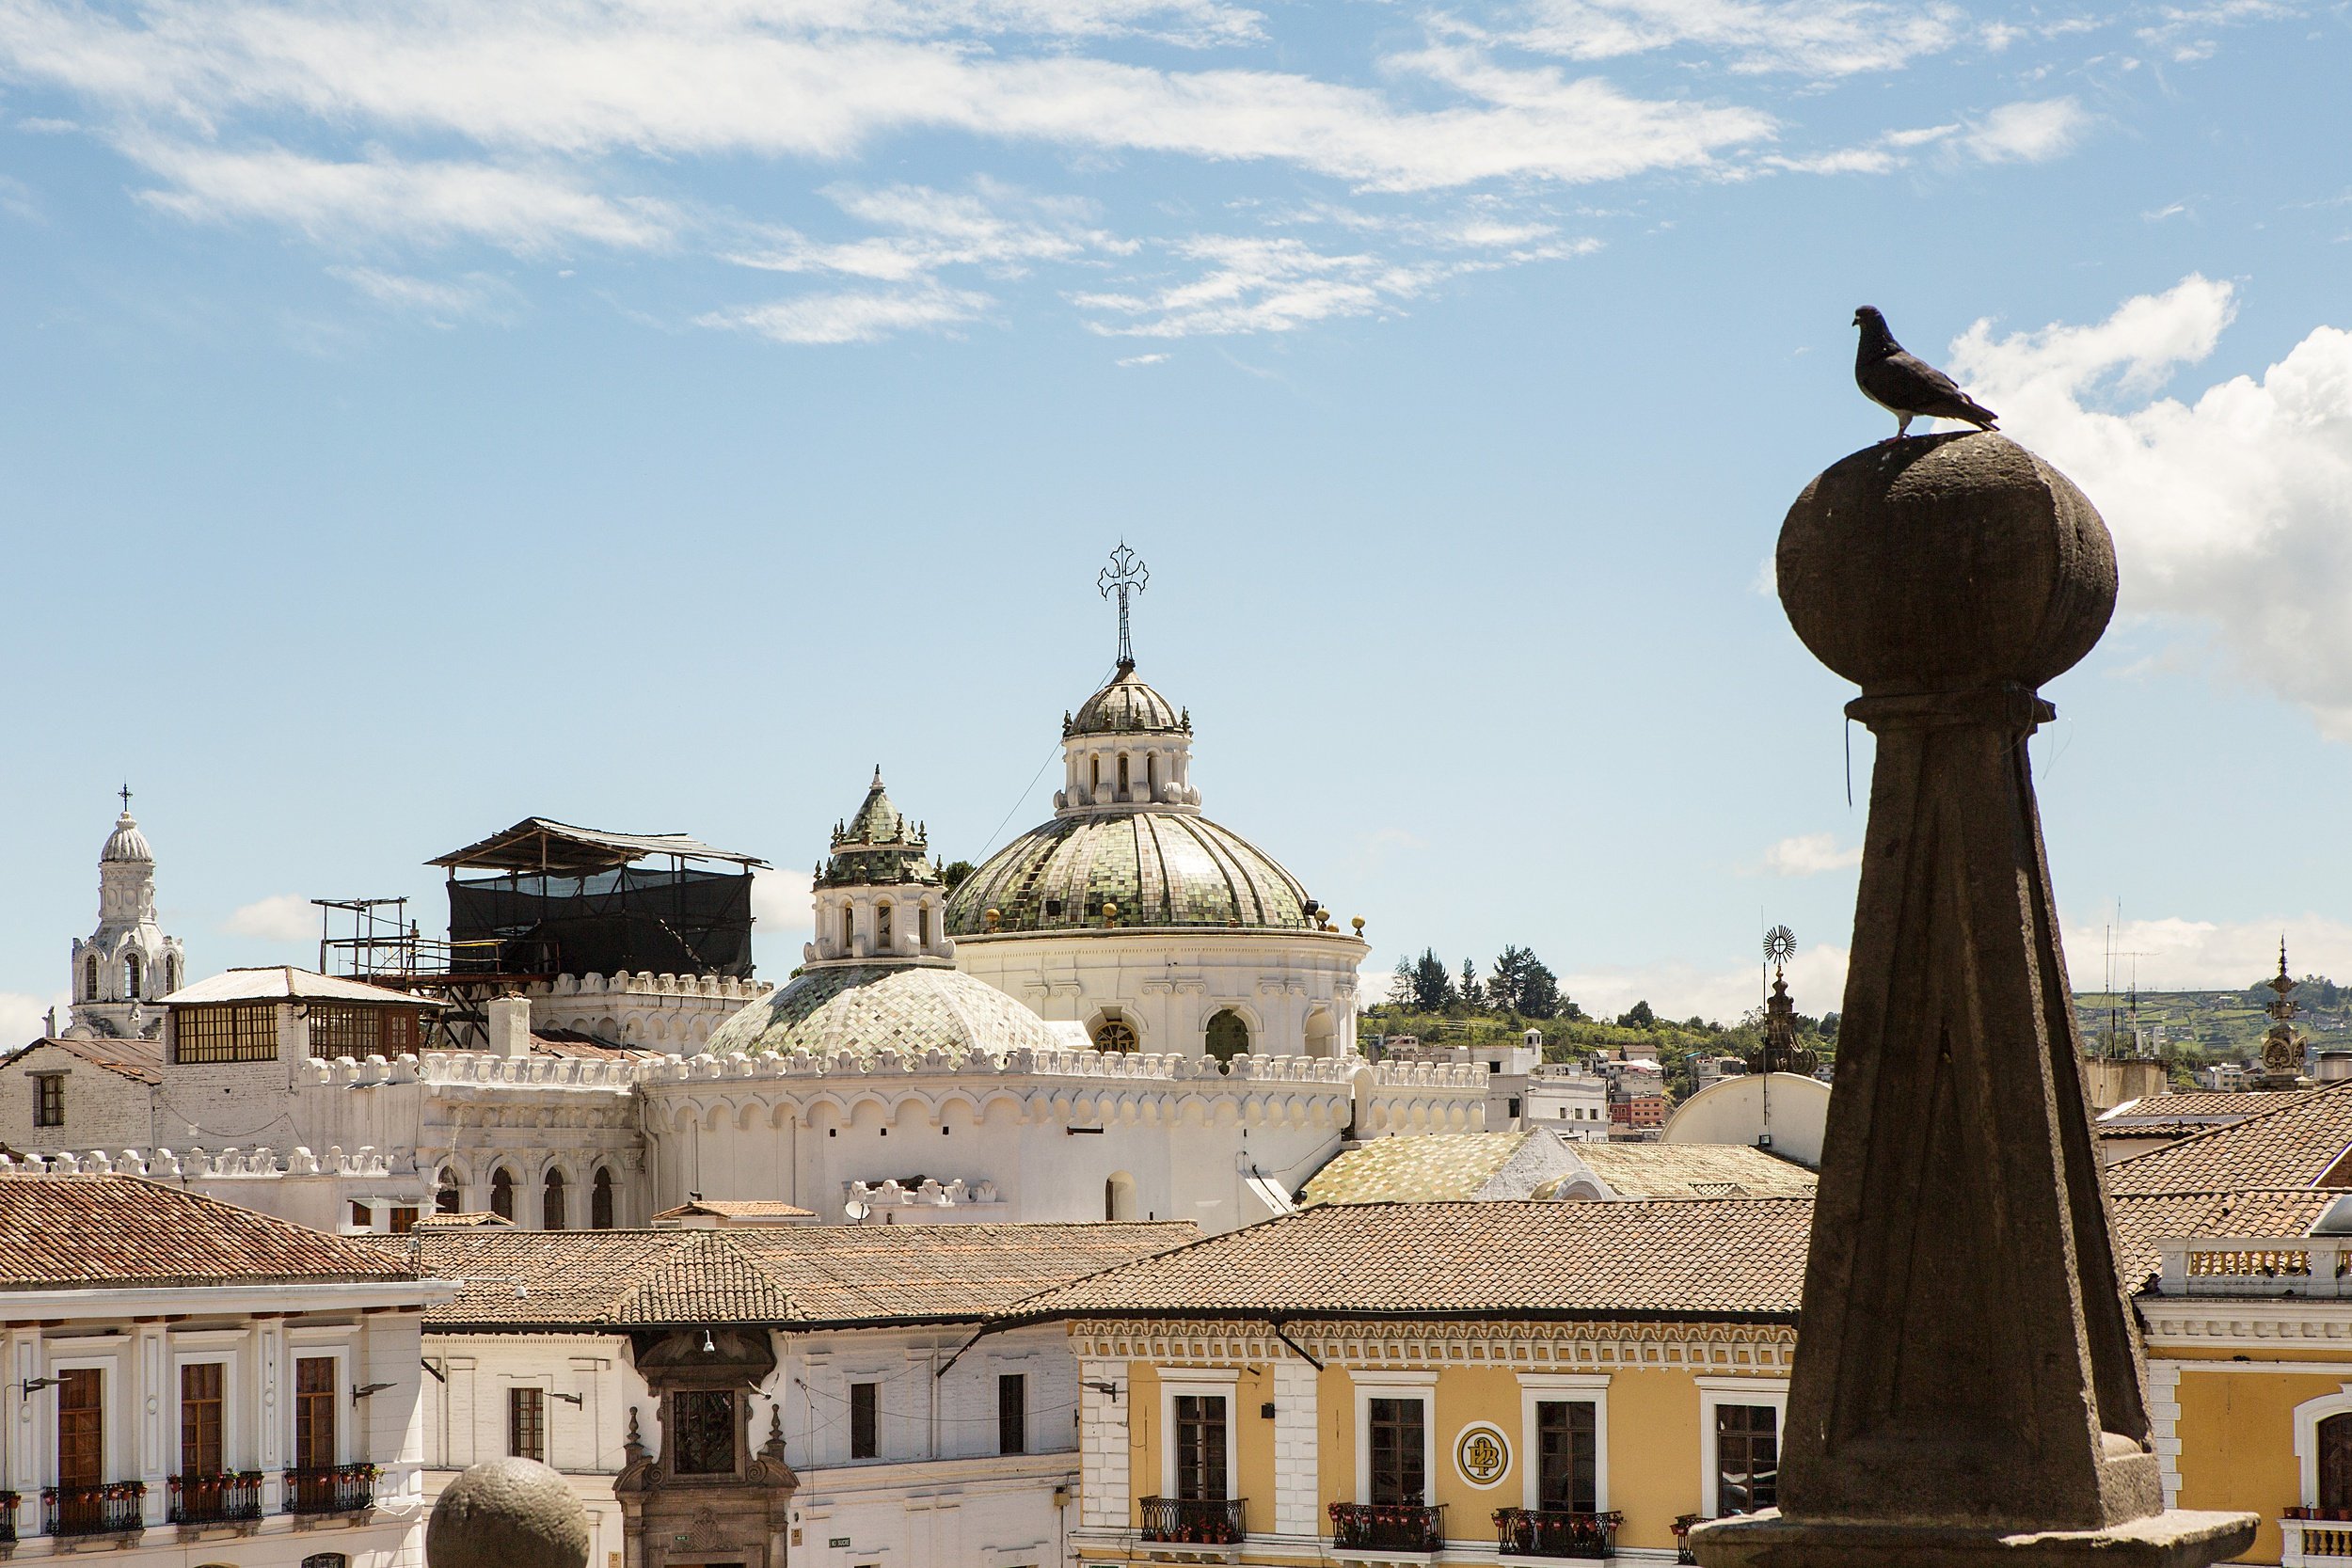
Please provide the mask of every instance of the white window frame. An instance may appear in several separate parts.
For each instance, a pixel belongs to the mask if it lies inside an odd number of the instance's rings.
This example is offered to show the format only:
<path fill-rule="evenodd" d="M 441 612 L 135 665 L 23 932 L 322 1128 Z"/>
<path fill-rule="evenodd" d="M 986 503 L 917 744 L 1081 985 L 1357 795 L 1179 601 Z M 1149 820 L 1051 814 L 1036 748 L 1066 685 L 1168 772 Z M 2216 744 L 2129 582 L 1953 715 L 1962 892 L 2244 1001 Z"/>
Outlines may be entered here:
<path fill-rule="evenodd" d="M 1756 1405 L 1772 1407 L 1776 1413 L 1775 1430 L 1777 1443 L 1785 1449 L 1787 1427 L 1787 1402 L 1789 1384 L 1788 1378 L 1702 1376 L 1693 1380 L 1699 1391 L 1700 1435 L 1699 1476 L 1699 1513 L 1706 1518 L 1716 1517 L 1718 1465 L 1716 1430 L 1718 1407 L 1724 1405 Z"/>
<path fill-rule="evenodd" d="M 552 1371 L 536 1373 L 501 1373 L 498 1380 L 501 1389 L 497 1417 L 499 1427 L 497 1447 L 501 1455 L 512 1457 L 513 1390 L 516 1388 L 537 1388 L 542 1394 L 542 1436 L 545 1452 L 539 1462 L 552 1465 L 555 1449 L 555 1401 Z"/>
<path fill-rule="evenodd" d="M 2318 1425 L 2330 1417 L 2352 1413 L 2352 1382 L 2341 1384 L 2339 1392 L 2315 1398 L 2293 1408 L 2293 1448 L 2298 1464 L 2301 1505 L 2308 1508 L 2318 1506 L 2318 1449 L 2316 1433 Z"/>
<path fill-rule="evenodd" d="M 1610 1373 L 1518 1373 L 1522 1410 L 1522 1507 L 1531 1513 L 1538 1510 L 1540 1502 L 1538 1405 L 1544 1402 L 1587 1402 L 1595 1405 L 1596 1474 L 1595 1481 L 1596 1512 L 1609 1512 L 1609 1402 Z"/>
<path fill-rule="evenodd" d="M 56 1376 L 67 1370 L 94 1369 L 102 1372 L 101 1405 L 103 1423 L 101 1483 L 137 1479 L 135 1468 L 126 1471 L 127 1455 L 136 1451 L 131 1443 L 134 1412 L 128 1399 L 129 1336 L 112 1334 L 77 1339 L 53 1341 L 41 1375 Z M 46 1456 L 43 1485 L 57 1483 L 61 1457 L 56 1443 L 60 1388 L 54 1386 L 41 1391 L 44 1395 L 40 1440 Z"/>
<path fill-rule="evenodd" d="M 1226 1460 L 1225 1495 L 1228 1499 L 1239 1499 L 1238 1468 L 1239 1428 L 1238 1391 L 1239 1368 L 1157 1368 L 1160 1388 L 1160 1470 L 1157 1497 L 1173 1498 L 1176 1495 L 1176 1439 L 1175 1401 L 1178 1396 L 1200 1397 L 1215 1394 L 1224 1400 L 1226 1418 Z"/>
<path fill-rule="evenodd" d="M 1423 1405 L 1424 1453 L 1423 1458 L 1424 1485 L 1422 1507 L 1434 1504 L 1438 1481 L 1436 1396 L 1437 1371 L 1391 1371 L 1350 1370 L 1355 1398 L 1355 1501 L 1361 1506 L 1371 1504 L 1369 1408 L 1372 1399 L 1418 1398 Z"/>
<path fill-rule="evenodd" d="M 338 1467 L 355 1463 L 354 1441 L 358 1424 L 356 1403 L 349 1395 L 355 1384 L 351 1370 L 352 1352 L 347 1340 L 315 1341 L 308 1336 L 320 1331 L 292 1330 L 283 1354 L 284 1376 L 282 1412 L 282 1439 L 287 1469 L 294 1468 L 297 1452 L 298 1362 L 305 1359 L 330 1358 L 336 1363 L 334 1388 L 335 1430 L 335 1457 L 331 1463 Z"/>
<path fill-rule="evenodd" d="M 168 1347 L 169 1385 L 166 1392 L 163 1440 L 166 1476 L 181 1474 L 182 1366 L 211 1363 L 222 1364 L 223 1399 L 222 1447 L 224 1469 L 231 1472 L 259 1471 L 259 1462 L 247 1463 L 252 1449 L 246 1427 L 246 1408 L 244 1353 L 248 1335 L 243 1330 L 211 1331 L 173 1334 Z"/>

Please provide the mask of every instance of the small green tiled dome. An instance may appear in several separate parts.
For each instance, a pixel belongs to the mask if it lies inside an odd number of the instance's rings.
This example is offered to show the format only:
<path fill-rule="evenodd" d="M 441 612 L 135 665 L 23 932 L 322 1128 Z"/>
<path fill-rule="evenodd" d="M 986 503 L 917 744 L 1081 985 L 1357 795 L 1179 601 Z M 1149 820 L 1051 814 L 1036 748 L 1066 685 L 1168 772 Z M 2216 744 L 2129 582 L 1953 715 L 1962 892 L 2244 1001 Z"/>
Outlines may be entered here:
<path fill-rule="evenodd" d="M 949 935 L 961 937 L 997 931 L 1046 931 L 1104 927 L 1103 905 L 1115 903 L 1119 927 L 1309 929 L 1315 924 L 1307 913 L 1308 896 L 1296 879 L 1250 842 L 1197 815 L 1158 810 L 1058 816 L 1009 843 L 971 874 L 948 897 L 945 921 Z M 985 916 L 993 908 L 1000 921 L 992 928 Z"/>
<path fill-rule="evenodd" d="M 1112 681 L 1098 691 L 1064 721 L 1064 736 L 1120 734 L 1182 734 L 1191 729 L 1188 714 L 1181 713 L 1154 689 L 1136 676 L 1133 664 L 1122 664 Z"/>
<path fill-rule="evenodd" d="M 1067 1046 L 1032 1009 L 981 981 L 946 966 L 855 963 L 814 967 L 777 990 L 746 1006 L 711 1034 L 707 1051 L 787 1054 L 797 1050 L 830 1058 L 844 1053 L 867 1057 L 885 1050 L 914 1053 L 937 1050 L 958 1059 L 977 1052 L 993 1056 L 1014 1049 L 1053 1050 Z"/>

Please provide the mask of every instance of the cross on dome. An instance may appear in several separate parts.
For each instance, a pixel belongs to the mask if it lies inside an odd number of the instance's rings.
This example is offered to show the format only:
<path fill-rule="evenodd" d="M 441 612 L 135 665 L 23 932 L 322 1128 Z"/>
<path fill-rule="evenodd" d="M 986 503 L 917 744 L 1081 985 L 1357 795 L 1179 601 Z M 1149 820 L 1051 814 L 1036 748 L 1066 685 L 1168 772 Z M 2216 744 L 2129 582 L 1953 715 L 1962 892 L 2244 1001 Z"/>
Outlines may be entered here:
<path fill-rule="evenodd" d="M 1130 594 L 1143 592 L 1148 585 L 1149 568 L 1122 541 L 1109 557 L 1110 564 L 1098 576 L 1098 587 L 1104 597 L 1116 595 L 1119 611 L 1118 668 L 1122 672 L 1132 670 L 1135 664 L 1130 639 Z"/>

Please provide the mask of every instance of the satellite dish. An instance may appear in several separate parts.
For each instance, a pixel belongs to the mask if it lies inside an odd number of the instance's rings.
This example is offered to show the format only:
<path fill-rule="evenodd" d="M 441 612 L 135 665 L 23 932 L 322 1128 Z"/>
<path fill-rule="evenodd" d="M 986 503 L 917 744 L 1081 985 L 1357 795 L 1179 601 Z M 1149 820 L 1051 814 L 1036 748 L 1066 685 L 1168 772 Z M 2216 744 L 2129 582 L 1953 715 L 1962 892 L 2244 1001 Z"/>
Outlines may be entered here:
<path fill-rule="evenodd" d="M 845 1204 L 845 1215 L 853 1224 L 860 1223 L 871 1213 L 871 1207 L 864 1201 L 852 1199 Z"/>

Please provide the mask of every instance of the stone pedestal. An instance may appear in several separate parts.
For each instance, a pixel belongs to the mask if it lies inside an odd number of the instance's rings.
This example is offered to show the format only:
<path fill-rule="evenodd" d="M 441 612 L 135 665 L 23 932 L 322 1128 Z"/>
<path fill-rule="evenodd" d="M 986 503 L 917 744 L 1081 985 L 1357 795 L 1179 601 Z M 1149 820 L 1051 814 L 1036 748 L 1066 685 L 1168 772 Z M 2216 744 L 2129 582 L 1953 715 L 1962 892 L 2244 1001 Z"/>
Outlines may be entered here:
<path fill-rule="evenodd" d="M 2113 612 L 2117 582 L 2112 542 L 2091 504 L 2065 478 L 2002 436 L 1974 434 L 1888 442 L 1844 459 L 1810 484 L 1789 512 L 1778 546 L 1779 590 L 1793 626 L 1819 658 L 1863 688 L 1848 710 L 1878 737 L 1854 933 L 1779 1476 L 1780 1512 L 1699 1526 L 1690 1544 L 1708 1568 L 1822 1568 L 2091 1562 L 2193 1568 L 2245 1549 L 2253 1517 L 2166 1513 L 2146 1409 L 2140 1343 L 2112 1261 L 2102 1181 L 2078 1070 L 2079 1045 L 2027 762 L 2026 738 L 2054 713 L 2036 689 L 2089 653 Z"/>

